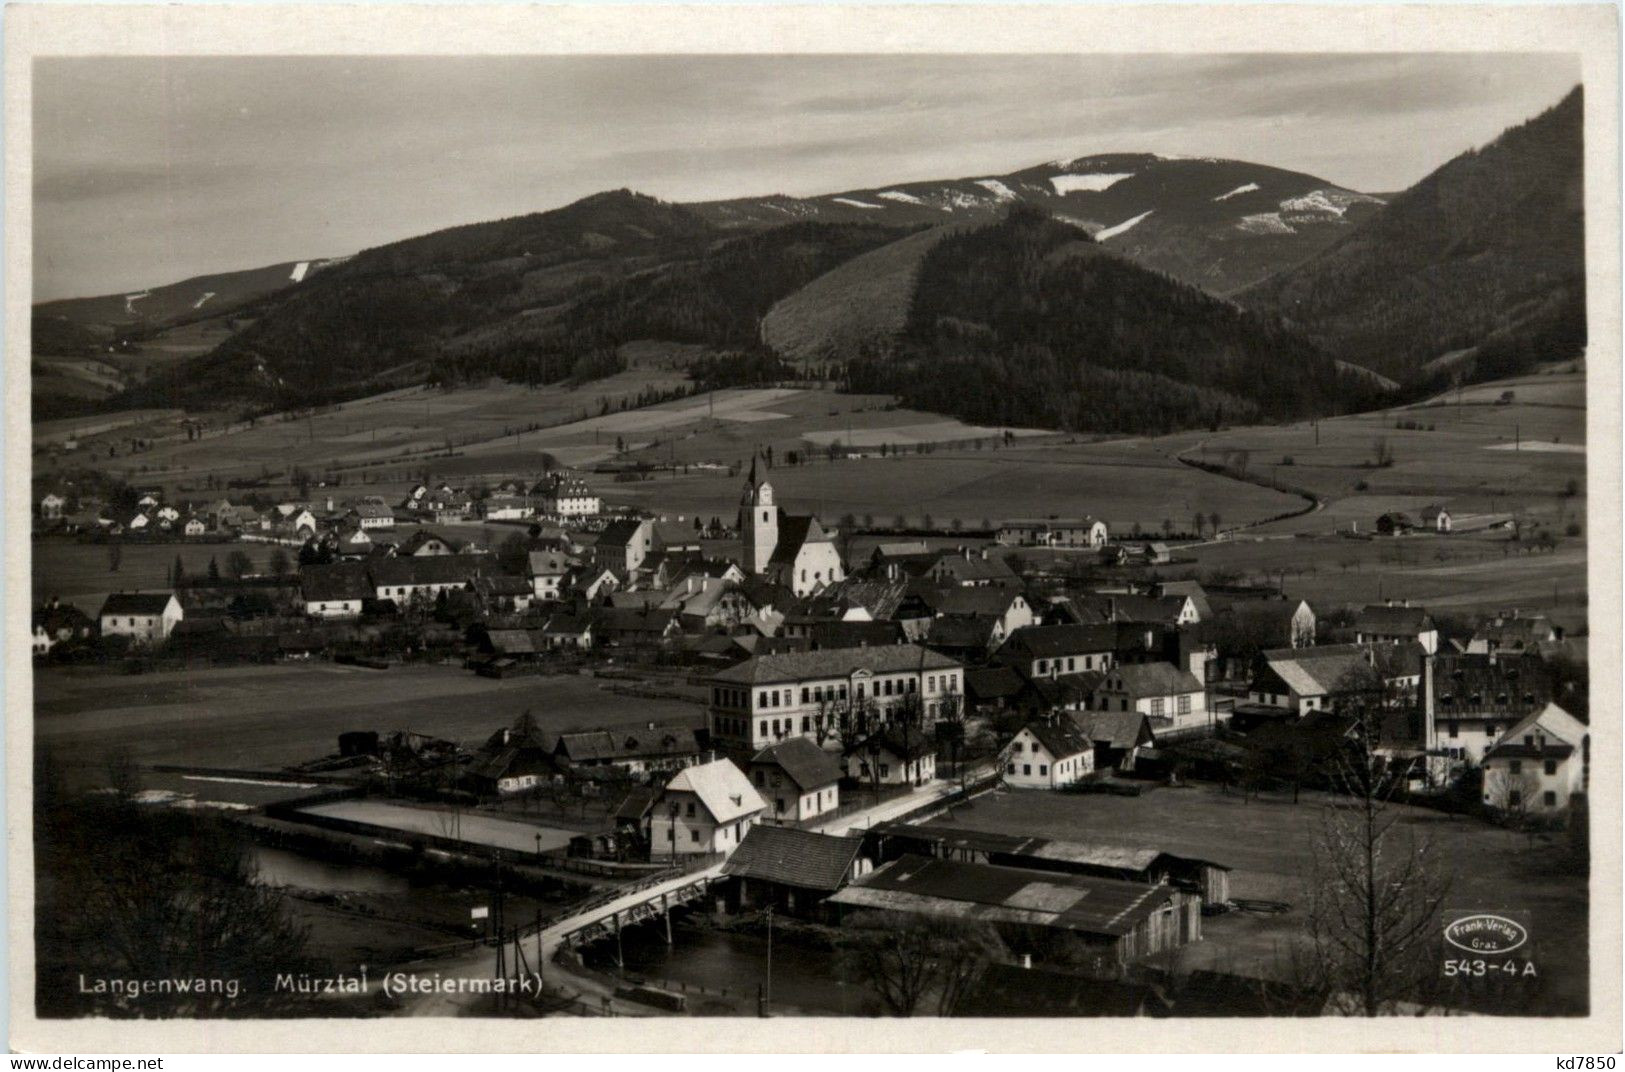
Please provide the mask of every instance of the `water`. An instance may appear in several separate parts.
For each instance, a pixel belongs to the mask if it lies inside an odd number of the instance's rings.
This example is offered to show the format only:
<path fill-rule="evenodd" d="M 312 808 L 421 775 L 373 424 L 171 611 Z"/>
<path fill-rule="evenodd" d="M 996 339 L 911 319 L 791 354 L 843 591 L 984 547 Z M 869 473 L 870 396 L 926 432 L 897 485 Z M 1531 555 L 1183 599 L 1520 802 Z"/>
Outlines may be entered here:
<path fill-rule="evenodd" d="M 373 866 L 333 862 L 303 855 L 277 848 L 257 844 L 248 846 L 249 861 L 258 869 L 258 883 L 268 886 L 287 886 L 333 893 L 379 894 L 405 894 L 411 890 L 410 881 L 404 876 Z"/>
<path fill-rule="evenodd" d="M 681 982 L 689 985 L 689 1011 L 696 1012 L 720 990 L 728 991 L 722 998 L 740 1011 L 754 1014 L 758 989 L 768 983 L 768 943 L 764 936 L 677 925 L 673 927 L 673 944 L 667 946 L 661 924 L 650 923 L 627 929 L 622 936 L 626 975 L 641 977 L 651 984 L 677 990 Z M 858 1014 L 864 1011 L 870 997 L 862 985 L 843 980 L 833 951 L 774 939 L 771 960 L 771 1006 L 783 1013 L 788 1009 L 825 1014 Z M 586 963 L 600 970 L 614 972 L 615 942 L 602 940 L 585 951 Z M 710 994 L 695 993 L 693 987 L 704 987 Z"/>

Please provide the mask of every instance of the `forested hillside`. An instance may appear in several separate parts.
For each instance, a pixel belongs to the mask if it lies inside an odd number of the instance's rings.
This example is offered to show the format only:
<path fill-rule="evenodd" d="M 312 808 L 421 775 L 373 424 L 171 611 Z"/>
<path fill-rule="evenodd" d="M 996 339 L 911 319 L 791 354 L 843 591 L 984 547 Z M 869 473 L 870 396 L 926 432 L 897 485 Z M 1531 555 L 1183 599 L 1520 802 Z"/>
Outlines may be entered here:
<path fill-rule="evenodd" d="M 1460 373 L 1479 380 L 1516 373 L 1539 361 L 1569 358 L 1580 352 L 1586 340 L 1583 193 L 1583 99 L 1579 88 L 1543 115 L 1509 131 L 1486 147 L 1457 156 L 1322 253 L 1246 292 L 1242 299 L 1253 308 L 1279 313 L 1337 356 L 1404 381 L 1429 381 Z"/>
<path fill-rule="evenodd" d="M 977 421 L 1087 430 L 1159 431 L 1224 422 L 1332 411 L 1369 397 L 1370 387 L 1337 371 L 1331 360 L 1303 339 L 1262 317 L 1130 263 L 1090 240 L 1084 232 L 1031 207 L 1018 206 L 999 223 L 942 240 L 921 262 L 910 312 L 894 356 L 855 359 L 849 369 L 854 389 L 897 391 L 909 405 Z"/>

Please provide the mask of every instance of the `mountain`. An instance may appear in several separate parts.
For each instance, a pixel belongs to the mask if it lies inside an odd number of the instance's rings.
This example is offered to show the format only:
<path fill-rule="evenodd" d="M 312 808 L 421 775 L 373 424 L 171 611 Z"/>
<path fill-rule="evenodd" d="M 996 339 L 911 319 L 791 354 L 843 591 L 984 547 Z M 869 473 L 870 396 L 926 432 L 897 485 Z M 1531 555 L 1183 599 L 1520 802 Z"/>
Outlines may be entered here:
<path fill-rule="evenodd" d="M 618 347 L 643 337 L 729 348 L 758 348 L 759 319 L 775 302 L 852 256 L 900 238 L 906 231 L 872 224 L 810 223 L 742 234 L 719 229 L 683 207 L 622 190 L 588 197 L 558 210 L 450 229 L 364 251 L 298 288 L 265 297 L 260 307 L 242 310 L 252 321 L 203 356 L 162 370 L 120 400 L 125 404 L 179 404 L 231 399 L 276 407 L 307 405 L 404 384 L 504 377 L 514 381 L 543 382 L 605 375 L 619 368 Z"/>
<path fill-rule="evenodd" d="M 1313 176 L 1246 162 L 1208 158 L 1175 158 L 1142 153 L 1097 155 L 1055 161 L 1003 175 L 883 186 L 811 198 L 765 197 L 694 204 L 693 211 L 721 227 L 766 226 L 791 220 L 865 222 L 913 226 L 996 219 L 1014 203 L 1032 204 L 1095 234 L 1098 239 L 1134 261 L 1221 295 L 1240 290 L 1325 248 L 1381 208 L 1381 199 L 1349 190 Z"/>
<path fill-rule="evenodd" d="M 1310 343 L 1259 315 L 1133 263 L 1077 227 L 1024 204 L 1010 209 L 1001 221 L 941 237 L 920 257 L 910 307 L 893 352 L 854 359 L 847 367 L 854 390 L 896 392 L 908 405 L 990 424 L 1034 425 L 1072 430 L 1156 432 L 1228 421 L 1329 412 L 1369 399 L 1374 391 L 1362 375 L 1345 373 Z"/>
<path fill-rule="evenodd" d="M 1514 374 L 1539 361 L 1577 356 L 1586 340 L 1583 192 L 1583 98 L 1578 87 L 1553 108 L 1480 148 L 1452 159 L 1325 250 L 1243 293 L 1240 299 L 1252 308 L 1282 316 L 1341 358 L 1407 382 L 1434 382 L 1454 374 L 1484 379 Z"/>
<path fill-rule="evenodd" d="M 36 322 L 41 324 L 33 344 L 36 353 L 43 352 L 41 346 L 60 342 L 62 335 L 51 331 L 49 324 L 68 324 L 91 329 L 123 329 L 198 315 L 209 315 L 222 308 L 251 300 L 300 283 L 311 274 L 337 262 L 331 259 L 282 263 L 260 268 L 198 276 L 180 282 L 136 292 L 52 301 L 36 305 L 33 310 Z"/>

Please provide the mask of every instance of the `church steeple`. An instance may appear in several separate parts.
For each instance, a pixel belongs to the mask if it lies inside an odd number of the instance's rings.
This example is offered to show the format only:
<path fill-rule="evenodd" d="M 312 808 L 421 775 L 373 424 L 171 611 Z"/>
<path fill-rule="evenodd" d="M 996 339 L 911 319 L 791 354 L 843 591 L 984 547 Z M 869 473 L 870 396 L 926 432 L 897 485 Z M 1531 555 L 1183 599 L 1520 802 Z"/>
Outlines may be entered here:
<path fill-rule="evenodd" d="M 772 485 L 764 480 L 758 481 L 756 457 L 753 452 L 751 467 L 743 493 L 739 513 L 739 530 L 743 547 L 743 567 L 753 574 L 762 574 L 766 569 L 778 544 L 778 512 L 774 502 Z"/>

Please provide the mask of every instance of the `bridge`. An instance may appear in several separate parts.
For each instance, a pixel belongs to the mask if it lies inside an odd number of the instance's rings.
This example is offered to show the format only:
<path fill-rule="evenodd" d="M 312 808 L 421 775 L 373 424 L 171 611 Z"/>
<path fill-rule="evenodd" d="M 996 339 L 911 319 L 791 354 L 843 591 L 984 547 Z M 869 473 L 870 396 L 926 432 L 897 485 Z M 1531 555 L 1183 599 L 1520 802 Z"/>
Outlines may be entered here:
<path fill-rule="evenodd" d="M 723 860 L 719 855 L 714 859 L 707 857 L 678 874 L 647 880 L 630 889 L 613 891 L 570 909 L 569 914 L 546 922 L 541 931 L 540 945 L 543 959 L 549 961 L 560 948 L 571 948 L 607 937 L 618 937 L 623 928 L 653 918 L 664 917 L 668 942 L 670 938 L 670 910 L 704 898 L 711 884 L 720 876 Z"/>

